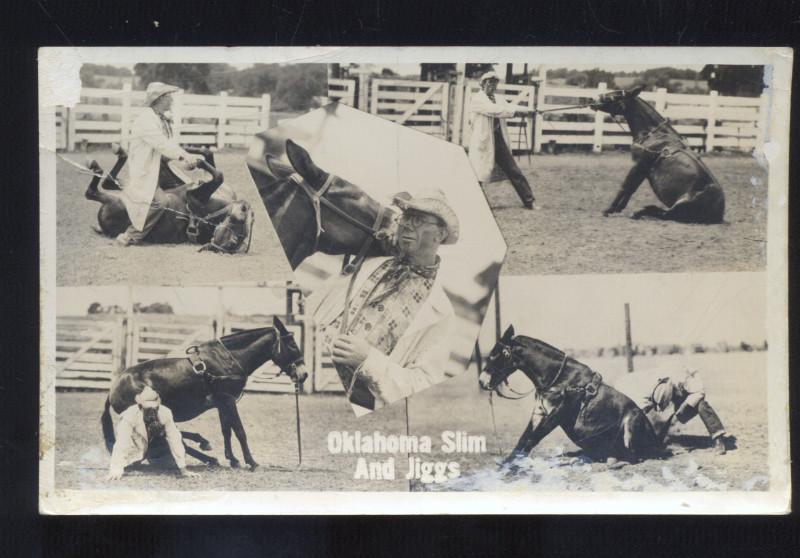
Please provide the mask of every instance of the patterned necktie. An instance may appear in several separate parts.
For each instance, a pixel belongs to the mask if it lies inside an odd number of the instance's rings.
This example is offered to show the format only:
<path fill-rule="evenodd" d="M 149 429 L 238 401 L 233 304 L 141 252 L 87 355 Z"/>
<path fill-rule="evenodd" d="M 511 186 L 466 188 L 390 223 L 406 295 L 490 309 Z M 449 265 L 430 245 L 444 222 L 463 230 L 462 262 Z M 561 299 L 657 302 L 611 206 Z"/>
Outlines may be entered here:
<path fill-rule="evenodd" d="M 172 120 L 164 114 L 154 109 L 154 111 L 159 117 L 162 123 L 162 125 L 165 135 L 169 138 L 171 138 L 173 134 L 172 129 L 172 125 L 171 127 Z"/>
<path fill-rule="evenodd" d="M 413 264 L 404 259 L 397 259 L 392 262 L 389 269 L 383 277 L 380 284 L 369 298 L 369 302 L 373 304 L 385 299 L 399 290 L 412 274 L 416 274 L 427 279 L 434 279 L 437 273 L 439 265 L 439 259 L 437 255 L 436 264 L 429 266 L 422 266 Z"/>

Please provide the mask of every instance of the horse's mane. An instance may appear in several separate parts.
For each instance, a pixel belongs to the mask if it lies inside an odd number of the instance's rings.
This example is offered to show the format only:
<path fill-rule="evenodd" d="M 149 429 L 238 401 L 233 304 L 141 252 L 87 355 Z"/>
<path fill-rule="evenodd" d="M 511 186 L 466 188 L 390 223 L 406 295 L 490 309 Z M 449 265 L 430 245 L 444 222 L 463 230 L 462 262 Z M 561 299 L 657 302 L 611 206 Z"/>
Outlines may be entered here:
<path fill-rule="evenodd" d="M 654 119 L 657 124 L 666 123 L 664 128 L 666 128 L 677 136 L 681 137 L 679 133 L 674 129 L 669 121 L 669 119 L 659 113 L 651 104 L 637 96 L 635 100 L 641 109 L 649 116 Z"/>
<path fill-rule="evenodd" d="M 268 326 L 266 327 L 258 328 L 242 330 L 232 333 L 223 336 L 218 339 L 221 341 L 230 341 L 236 339 L 245 335 L 251 335 L 256 333 L 265 332 L 268 330 L 276 330 L 276 328 L 272 326 Z"/>
<path fill-rule="evenodd" d="M 514 337 L 514 342 L 524 347 L 529 348 L 537 348 L 539 349 L 543 348 L 551 350 L 557 352 L 561 354 L 566 354 L 562 350 L 547 343 L 541 340 L 522 335 L 517 335 L 519 336 Z"/>

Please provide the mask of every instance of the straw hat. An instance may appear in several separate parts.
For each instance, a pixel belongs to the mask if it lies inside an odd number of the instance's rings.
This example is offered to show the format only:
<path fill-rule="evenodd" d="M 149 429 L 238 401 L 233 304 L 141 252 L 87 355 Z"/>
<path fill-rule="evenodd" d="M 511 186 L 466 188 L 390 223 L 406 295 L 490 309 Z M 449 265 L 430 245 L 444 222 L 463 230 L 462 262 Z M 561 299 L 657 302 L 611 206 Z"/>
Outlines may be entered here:
<path fill-rule="evenodd" d="M 150 106 L 159 98 L 164 95 L 179 91 L 178 87 L 165 84 L 161 82 L 152 82 L 147 85 L 146 92 L 145 105 Z"/>
<path fill-rule="evenodd" d="M 436 216 L 444 223 L 448 233 L 441 244 L 455 244 L 459 236 L 459 221 L 456 214 L 449 205 L 446 197 L 443 191 L 439 189 L 421 189 L 416 197 L 407 192 L 402 192 L 394 196 L 393 203 L 404 211 L 411 209 Z"/>
<path fill-rule="evenodd" d="M 135 400 L 138 405 L 144 408 L 151 408 L 158 407 L 160 403 L 160 397 L 156 391 L 149 386 L 146 386 L 140 393 L 136 395 Z"/>
<path fill-rule="evenodd" d="M 480 84 L 482 84 L 486 81 L 491 79 L 493 80 L 500 81 L 500 79 L 498 75 L 494 70 L 490 70 L 483 74 L 480 79 Z"/>

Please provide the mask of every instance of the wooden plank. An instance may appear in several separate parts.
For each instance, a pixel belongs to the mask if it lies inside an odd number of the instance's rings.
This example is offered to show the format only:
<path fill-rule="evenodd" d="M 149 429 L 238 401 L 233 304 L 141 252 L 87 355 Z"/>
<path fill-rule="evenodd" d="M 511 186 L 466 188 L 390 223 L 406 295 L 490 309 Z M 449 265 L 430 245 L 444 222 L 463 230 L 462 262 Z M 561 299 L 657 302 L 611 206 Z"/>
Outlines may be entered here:
<path fill-rule="evenodd" d="M 122 114 L 122 105 L 109 105 L 87 104 L 77 104 L 72 110 L 77 114 Z"/>
<path fill-rule="evenodd" d="M 81 389 L 90 390 L 107 391 L 110 385 L 110 381 L 77 380 L 65 379 L 62 380 L 56 379 L 56 389 Z"/>
<path fill-rule="evenodd" d="M 122 121 L 108 121 L 86 120 L 76 120 L 75 123 L 76 127 L 76 131 L 82 132 L 91 131 L 109 131 L 120 132 L 122 127 Z"/>
<path fill-rule="evenodd" d="M 101 368 L 93 367 L 76 367 L 57 372 L 57 378 L 88 378 L 107 379 L 110 381 L 112 373 L 113 372 L 110 367 Z"/>
<path fill-rule="evenodd" d="M 379 90 L 379 100 L 385 101 L 386 100 L 394 100 L 398 102 L 415 102 L 420 96 L 428 91 L 426 87 L 426 91 L 393 91 Z M 441 86 L 432 93 L 432 99 L 435 101 L 441 102 L 442 93 Z"/>

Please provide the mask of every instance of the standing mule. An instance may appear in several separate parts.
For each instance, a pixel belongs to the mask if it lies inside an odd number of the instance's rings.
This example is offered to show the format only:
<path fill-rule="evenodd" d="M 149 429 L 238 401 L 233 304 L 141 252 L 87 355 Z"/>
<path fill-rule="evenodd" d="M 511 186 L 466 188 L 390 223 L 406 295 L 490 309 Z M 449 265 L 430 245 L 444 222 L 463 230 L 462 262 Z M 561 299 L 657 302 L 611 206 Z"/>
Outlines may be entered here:
<path fill-rule="evenodd" d="M 234 192 L 218 192 L 224 180 L 222 172 L 215 168 L 213 153 L 206 148 L 186 148 L 189 152 L 203 155 L 205 159 L 198 161 L 198 167 L 212 175 L 209 181 L 194 183 L 183 183 L 182 179 L 172 173 L 163 173 L 159 178 L 159 186 L 165 193 L 166 210 L 145 239 L 148 243 L 193 243 L 202 244 L 205 250 L 228 252 L 244 252 L 248 251 L 254 213 L 247 201 L 237 201 Z M 116 144 L 114 150 L 117 156 L 117 161 L 107 176 L 103 178 L 103 170 L 95 160 L 89 161 L 89 168 L 95 173 L 85 193 L 86 198 L 101 204 L 97 217 L 100 233 L 113 238 L 125 231 L 131 223 L 122 196 L 116 191 L 120 190 L 118 175 L 127 160 L 127 153 Z"/>
<path fill-rule="evenodd" d="M 135 397 L 145 386 L 149 386 L 159 394 L 163 405 L 170 409 L 176 422 L 188 421 L 213 408 L 217 409 L 224 441 L 225 455 L 232 467 L 239 467 L 239 462 L 231 449 L 231 430 L 235 434 L 240 444 L 245 462 L 252 470 L 258 466 L 250 452 L 245 431 L 237 409 L 237 403 L 251 374 L 270 359 L 295 382 L 302 383 L 307 377 L 302 353 L 292 335 L 278 318 L 274 318 L 274 326 L 242 331 L 187 349 L 188 357 L 155 359 L 127 368 L 113 379 L 102 417 L 102 428 L 108 450 L 112 450 L 115 440 L 111 412 L 120 413 L 135 403 Z M 218 460 L 184 444 L 188 454 L 208 464 L 216 465 Z M 200 435 L 189 432 L 182 432 L 184 438 L 200 442 L 202 449 L 210 449 L 208 441 Z"/>
<path fill-rule="evenodd" d="M 667 208 L 650 205 L 634 213 L 633 219 L 648 217 L 685 223 L 716 224 L 723 222 L 725 199 L 723 190 L 709 169 L 701 160 L 684 142 L 668 121 L 639 96 L 644 87 L 640 86 L 628 91 L 615 91 L 601 96 L 599 101 L 591 107 L 614 116 L 621 115 L 626 119 L 633 137 L 631 151 L 635 163 L 623 182 L 618 193 L 608 208 L 602 213 L 606 216 L 622 211 L 643 181 L 647 178 L 656 196 Z"/>
<path fill-rule="evenodd" d="M 609 466 L 619 467 L 626 462 L 636 462 L 648 457 L 664 456 L 664 450 L 645 415 L 631 399 L 604 383 L 601 376 L 585 365 L 567 356 L 564 352 L 541 341 L 524 336 L 516 336 L 511 325 L 489 354 L 486 365 L 479 379 L 481 389 L 497 390 L 513 371 L 520 370 L 529 378 L 535 387 L 536 401 L 532 417 L 515 448 L 504 462 L 512 464 L 519 459 L 527 457 L 534 447 L 557 427 L 561 427 L 568 437 L 593 460 L 606 460 Z"/>
<path fill-rule="evenodd" d="M 257 161 L 247 164 L 292 268 L 296 269 L 306 258 L 317 252 L 333 255 L 383 256 L 392 255 L 396 212 L 383 206 L 357 186 L 316 166 L 306 150 L 290 139 L 285 141 L 285 150 L 290 166 L 267 153 L 260 153 L 267 165 Z"/>

